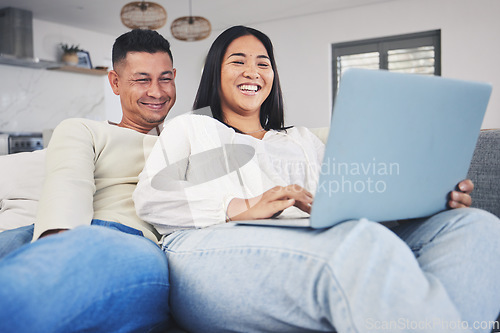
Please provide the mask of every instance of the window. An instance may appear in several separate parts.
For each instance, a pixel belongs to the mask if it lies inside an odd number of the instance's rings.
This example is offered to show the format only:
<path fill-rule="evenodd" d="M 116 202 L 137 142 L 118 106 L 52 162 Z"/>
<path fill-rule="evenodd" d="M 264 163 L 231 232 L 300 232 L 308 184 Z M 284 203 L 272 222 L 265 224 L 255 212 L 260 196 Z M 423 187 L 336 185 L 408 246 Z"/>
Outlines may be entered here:
<path fill-rule="evenodd" d="M 426 32 L 366 40 L 334 44 L 332 45 L 333 73 L 333 90 L 334 101 L 342 72 L 349 68 L 385 69 L 391 71 L 429 75 L 441 75 L 440 48 L 440 30 L 435 30 Z"/>

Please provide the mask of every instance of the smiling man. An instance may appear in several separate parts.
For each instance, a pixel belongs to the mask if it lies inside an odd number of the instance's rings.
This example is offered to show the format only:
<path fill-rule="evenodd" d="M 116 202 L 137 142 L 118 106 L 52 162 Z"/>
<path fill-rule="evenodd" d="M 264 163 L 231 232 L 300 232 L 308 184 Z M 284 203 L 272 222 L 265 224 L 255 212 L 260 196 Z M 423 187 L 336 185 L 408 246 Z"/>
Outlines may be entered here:
<path fill-rule="evenodd" d="M 157 139 L 162 123 L 176 100 L 175 72 L 169 42 L 156 32 L 147 30 L 133 30 L 117 38 L 113 47 L 113 69 L 109 74 L 109 81 L 115 94 L 120 96 L 123 117 L 119 124 L 85 119 L 66 119 L 55 129 L 46 153 L 46 175 L 31 244 L 26 244 L 14 251 L 15 245 L 6 250 L 10 241 L 21 235 L 17 229 L 0 234 L 0 254 L 11 251 L 0 262 L 0 332 L 67 332 L 82 331 L 103 332 L 132 331 L 149 332 L 153 329 L 163 329 L 168 323 L 168 269 L 165 256 L 157 245 L 158 235 L 154 228 L 137 217 L 132 199 L 138 176 L 150 151 Z M 22 229 L 23 235 L 33 230 L 33 226 Z"/>
<path fill-rule="evenodd" d="M 108 77 L 114 93 L 121 96 L 121 103 L 123 114 L 122 119 L 118 126 L 130 128 L 143 133 L 147 133 L 154 127 L 163 122 L 170 109 L 174 105 L 176 98 L 176 88 L 174 82 L 176 71 L 172 64 L 171 56 L 167 57 L 160 53 L 134 52 L 129 52 L 125 54 L 119 47 L 115 47 L 114 58 L 114 70 L 110 71 Z"/>

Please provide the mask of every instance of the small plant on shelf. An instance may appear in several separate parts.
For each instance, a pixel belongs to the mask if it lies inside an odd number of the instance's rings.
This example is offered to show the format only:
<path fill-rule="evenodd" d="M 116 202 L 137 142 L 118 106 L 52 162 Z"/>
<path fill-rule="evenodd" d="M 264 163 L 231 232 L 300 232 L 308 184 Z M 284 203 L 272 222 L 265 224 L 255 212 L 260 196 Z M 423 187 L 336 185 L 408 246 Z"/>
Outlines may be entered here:
<path fill-rule="evenodd" d="M 72 44 L 72 45 L 64 43 L 60 43 L 60 46 L 63 51 L 63 53 L 61 59 L 62 62 L 70 65 L 74 65 L 78 64 L 78 57 L 77 53 L 83 50 L 77 45 Z"/>
<path fill-rule="evenodd" d="M 64 43 L 60 43 L 61 49 L 62 49 L 64 53 L 76 53 L 83 50 L 79 48 L 79 45 L 72 45 Z"/>

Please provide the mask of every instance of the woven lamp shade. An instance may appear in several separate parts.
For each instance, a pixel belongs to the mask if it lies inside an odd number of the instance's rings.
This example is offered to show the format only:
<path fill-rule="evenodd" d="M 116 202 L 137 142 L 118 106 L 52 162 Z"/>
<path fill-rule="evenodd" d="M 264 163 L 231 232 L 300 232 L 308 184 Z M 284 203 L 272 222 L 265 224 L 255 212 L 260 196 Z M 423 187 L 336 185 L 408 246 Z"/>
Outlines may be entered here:
<path fill-rule="evenodd" d="M 152 2 L 141 1 L 127 3 L 122 9 L 120 15 L 122 23 L 129 28 L 134 29 L 149 29 L 153 30 L 161 28 L 166 24 L 167 16 L 165 9 L 159 4 Z"/>
<path fill-rule="evenodd" d="M 201 40 L 206 38 L 210 35 L 211 31 L 211 26 L 210 22 L 206 19 L 202 17 L 198 16 L 185 16 L 177 19 L 172 23 L 171 28 L 171 32 L 173 36 L 177 39 L 185 41 L 196 41 Z"/>

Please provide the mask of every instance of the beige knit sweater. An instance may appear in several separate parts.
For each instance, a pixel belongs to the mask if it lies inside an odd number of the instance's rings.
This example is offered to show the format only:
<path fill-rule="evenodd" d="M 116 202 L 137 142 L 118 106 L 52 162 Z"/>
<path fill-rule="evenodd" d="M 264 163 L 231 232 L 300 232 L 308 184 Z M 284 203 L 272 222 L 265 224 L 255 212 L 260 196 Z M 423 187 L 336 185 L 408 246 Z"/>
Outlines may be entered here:
<path fill-rule="evenodd" d="M 69 119 L 62 122 L 54 131 L 47 151 L 46 162 L 46 176 L 39 204 L 33 240 L 37 240 L 43 232 L 50 229 L 71 229 L 83 225 L 90 225 L 93 218 L 102 220 L 118 222 L 143 232 L 144 236 L 157 243 L 158 235 L 152 226 L 137 217 L 132 199 L 132 194 L 136 186 L 139 174 L 143 169 L 145 161 L 157 139 L 157 135 L 146 135 L 133 130 L 102 122 L 83 119 Z"/>

